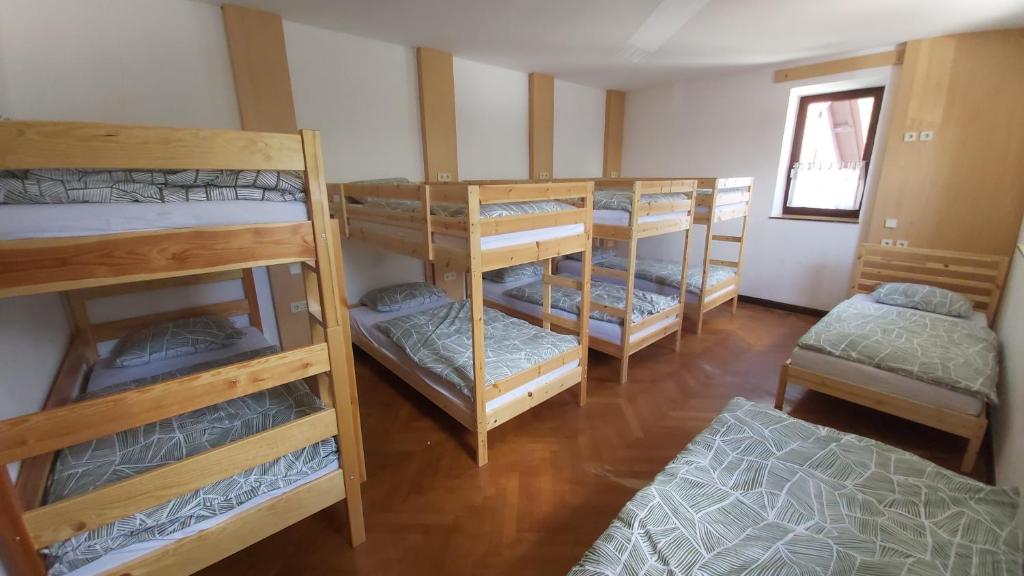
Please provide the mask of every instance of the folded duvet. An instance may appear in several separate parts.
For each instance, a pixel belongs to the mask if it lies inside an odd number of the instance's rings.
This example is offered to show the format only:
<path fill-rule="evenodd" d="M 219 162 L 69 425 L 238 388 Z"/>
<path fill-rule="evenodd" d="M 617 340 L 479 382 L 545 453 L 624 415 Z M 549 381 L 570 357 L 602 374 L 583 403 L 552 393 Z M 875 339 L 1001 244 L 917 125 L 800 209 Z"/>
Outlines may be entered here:
<path fill-rule="evenodd" d="M 321 410 L 322 406 L 302 380 L 210 406 L 171 418 L 67 448 L 59 452 L 48 486 L 47 502 L 51 503 L 79 495 L 186 458 Z M 173 534 L 205 520 L 229 512 L 256 497 L 289 485 L 337 462 L 336 441 L 329 438 L 253 468 L 174 498 L 167 502 L 52 545 L 45 552 L 52 576 L 66 574 L 112 551 L 145 541 L 173 538 Z M 104 388 L 101 395 L 156 384 L 163 381 L 276 352 L 278 348 L 271 346 Z"/>
<path fill-rule="evenodd" d="M 395 318 L 375 324 L 377 328 L 396 343 L 420 366 L 432 371 L 453 384 L 466 396 L 474 397 L 471 306 L 468 299 Z M 577 347 L 580 343 L 576 337 L 555 333 L 489 308 L 484 308 L 485 385 L 489 386 Z"/>
<path fill-rule="evenodd" d="M 999 372 L 998 339 L 994 332 L 969 320 L 876 303 L 850 299 L 839 304 L 807 332 L 799 341 L 800 347 L 880 369 L 975 396 L 992 403 L 997 403 L 996 386 Z"/>
<path fill-rule="evenodd" d="M 636 494 L 569 575 L 573 576 L 638 575 L 902 575 L 1015 576 L 1021 573 L 1021 541 L 1016 519 L 1021 497 L 1017 488 L 989 486 L 939 467 L 919 457 L 875 441 L 797 420 L 780 412 L 737 398 L 648 485 Z"/>
<path fill-rule="evenodd" d="M 631 323 L 635 323 L 679 303 L 677 298 L 634 289 L 632 317 Z M 625 309 L 627 292 L 626 286 L 597 281 L 591 281 L 591 301 L 620 309 Z M 581 303 L 581 292 L 571 288 L 552 286 L 552 307 L 578 316 Z M 538 281 L 515 287 L 504 293 L 509 296 L 522 301 L 538 305 L 543 305 L 543 281 Z M 590 318 L 611 323 L 622 324 L 623 319 L 592 308 Z"/>

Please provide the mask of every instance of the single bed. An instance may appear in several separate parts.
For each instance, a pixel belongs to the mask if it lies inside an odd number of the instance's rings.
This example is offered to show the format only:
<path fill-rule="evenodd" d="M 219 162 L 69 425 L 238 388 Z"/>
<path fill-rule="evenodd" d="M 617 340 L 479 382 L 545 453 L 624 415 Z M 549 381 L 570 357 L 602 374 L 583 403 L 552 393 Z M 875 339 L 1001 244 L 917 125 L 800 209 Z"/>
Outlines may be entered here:
<path fill-rule="evenodd" d="M 1019 489 L 988 486 L 944 469 L 914 455 L 875 441 L 797 420 L 775 410 L 736 397 L 648 486 L 639 491 L 569 574 L 575 576 L 662 574 L 910 574 L 1011 576 L 1021 573 L 1021 541 L 1016 519 L 1020 503 Z"/>

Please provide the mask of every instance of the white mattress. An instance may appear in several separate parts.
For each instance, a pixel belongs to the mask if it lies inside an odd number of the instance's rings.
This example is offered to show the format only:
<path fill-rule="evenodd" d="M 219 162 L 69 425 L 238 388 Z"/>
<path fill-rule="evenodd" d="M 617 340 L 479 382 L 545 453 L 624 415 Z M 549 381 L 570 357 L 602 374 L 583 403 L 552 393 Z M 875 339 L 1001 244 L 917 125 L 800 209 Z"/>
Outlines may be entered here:
<path fill-rule="evenodd" d="M 236 200 L 224 201 L 158 203 L 140 203 L 134 202 L 99 204 L 56 204 L 0 205 L 0 240 L 29 238 L 87 236 L 121 232 L 212 226 L 252 224 L 302 221 L 307 219 L 305 202 L 272 202 Z"/>
<path fill-rule="evenodd" d="M 583 234 L 585 228 L 583 224 L 564 225 L 481 237 L 481 249 L 485 251 Z M 421 241 L 423 235 L 421 231 L 413 229 L 376 223 L 361 223 L 365 228 L 397 237 L 415 241 Z M 461 250 L 466 250 L 468 243 L 466 238 L 462 237 L 433 233 L 434 243 Z"/>
<path fill-rule="evenodd" d="M 593 210 L 593 224 L 619 226 L 628 226 L 630 221 L 630 213 L 622 210 Z M 682 211 L 680 212 L 674 212 L 642 216 L 638 219 L 642 223 L 681 219 L 686 217 L 688 212 Z"/>
<path fill-rule="evenodd" d="M 187 356 L 158 361 L 139 366 L 121 368 L 112 366 L 113 356 L 108 356 L 100 359 L 93 369 L 85 389 L 91 392 L 97 391 L 115 384 L 162 373 L 191 365 L 229 356 L 268 346 L 271 344 L 260 331 L 253 327 L 240 328 L 244 334 L 240 341 L 230 346 Z"/>
<path fill-rule="evenodd" d="M 679 288 L 655 283 L 639 278 L 635 278 L 634 288 L 641 290 L 668 296 L 678 296 Z M 569 258 L 564 258 L 559 261 L 557 268 L 557 273 L 568 274 L 577 277 L 581 276 L 582 266 L 582 262 Z M 624 280 L 618 278 L 602 277 L 599 279 L 604 282 L 621 285 L 625 284 Z M 698 296 L 688 291 L 686 292 L 686 303 L 696 303 L 698 300 Z M 599 261 L 593 264 L 600 266 Z"/>
<path fill-rule="evenodd" d="M 471 398 L 462 393 L 456 386 L 435 373 L 419 365 L 391 339 L 375 327 L 377 323 L 394 318 L 423 311 L 439 306 L 449 304 L 450 300 L 444 300 L 397 312 L 382 313 L 365 306 L 360 306 L 350 309 L 350 323 L 353 334 L 370 343 L 392 360 L 415 371 L 423 380 L 446 397 L 465 409 L 467 414 L 475 414 L 475 407 Z M 515 399 L 527 395 L 540 386 L 558 378 L 579 366 L 579 360 L 563 366 L 509 392 L 491 400 L 486 403 L 486 410 L 491 411 L 497 409 Z"/>
<path fill-rule="evenodd" d="M 543 311 L 542 306 L 517 299 L 505 294 L 505 292 L 517 286 L 536 281 L 536 277 L 515 282 L 500 283 L 484 279 L 484 295 L 487 300 L 517 311 L 535 318 L 540 318 Z M 590 318 L 588 324 L 588 334 L 590 338 L 595 338 L 620 346 L 622 342 L 622 325 Z M 667 318 L 643 329 L 630 333 L 630 342 L 634 342 L 664 327 L 677 322 L 676 318 Z M 553 308 L 551 314 L 572 320 L 577 320 L 577 315 L 561 310 Z"/>
<path fill-rule="evenodd" d="M 791 357 L 792 365 L 872 389 L 888 393 L 925 404 L 973 416 L 980 414 L 985 405 L 984 401 L 974 396 L 837 357 L 797 347 Z M 987 320 L 984 314 L 975 311 L 970 321 L 981 326 L 987 326 Z M 851 300 L 875 303 L 874 298 L 870 294 L 858 293 Z"/>

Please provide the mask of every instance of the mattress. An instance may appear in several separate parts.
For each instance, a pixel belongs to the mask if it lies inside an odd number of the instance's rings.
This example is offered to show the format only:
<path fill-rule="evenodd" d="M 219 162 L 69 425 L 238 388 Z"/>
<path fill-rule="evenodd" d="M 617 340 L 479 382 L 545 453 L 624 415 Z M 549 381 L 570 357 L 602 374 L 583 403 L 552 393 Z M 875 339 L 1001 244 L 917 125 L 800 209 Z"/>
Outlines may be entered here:
<path fill-rule="evenodd" d="M 505 292 L 515 287 L 536 281 L 536 277 L 509 283 L 498 283 L 484 279 L 484 296 L 486 300 L 534 318 L 540 318 L 543 311 L 542 306 L 523 301 L 506 295 Z M 602 321 L 591 318 L 588 323 L 588 334 L 590 338 L 595 338 L 617 345 L 622 345 L 622 324 Z M 667 318 L 639 331 L 635 331 L 630 334 L 630 341 L 634 342 L 665 327 L 679 322 L 674 318 Z M 576 314 L 553 308 L 551 314 L 575 321 L 578 318 Z"/>
<path fill-rule="evenodd" d="M 32 238 L 87 236 L 126 232 L 197 227 L 293 222 L 307 220 L 305 202 L 271 202 L 235 200 L 221 201 L 155 203 L 132 202 L 103 204 L 54 204 L 0 205 L 0 240 Z"/>
<path fill-rule="evenodd" d="M 585 229 L 583 224 L 570 224 L 487 236 L 482 236 L 481 241 L 481 249 L 485 251 L 573 236 L 583 234 Z M 423 233 L 419 230 L 376 223 L 360 223 L 366 229 L 396 237 L 414 241 L 422 241 Z M 435 244 L 459 250 L 467 250 L 467 238 L 433 233 L 433 239 Z"/>
<path fill-rule="evenodd" d="M 630 222 L 631 213 L 620 210 L 593 210 L 593 223 L 599 225 L 624 226 L 628 226 Z M 682 211 L 642 216 L 638 219 L 640 223 L 646 223 L 681 219 L 687 216 L 688 212 Z"/>
<path fill-rule="evenodd" d="M 575 576 L 659 574 L 735 574 L 754 575 L 809 574 L 966 575 L 1012 576 L 1021 573 L 1021 543 L 1017 517 L 1021 497 L 1017 487 L 993 487 L 955 473 L 914 455 L 870 439 L 797 420 L 781 412 L 736 397 L 649 485 L 638 492 L 569 574 Z"/>
<path fill-rule="evenodd" d="M 465 410 L 466 416 L 475 414 L 475 406 L 472 399 L 461 392 L 455 384 L 450 382 L 433 372 L 419 365 L 389 337 L 376 327 L 377 323 L 408 314 L 412 314 L 448 304 L 452 301 L 444 298 L 443 300 L 396 312 L 379 312 L 365 306 L 354 307 L 350 311 L 350 321 L 353 337 L 362 343 L 368 343 L 390 359 L 403 366 L 410 368 L 426 383 Z M 486 402 L 486 411 L 495 410 L 518 398 L 530 394 L 539 387 L 558 378 L 579 366 L 579 360 L 565 365 L 507 393 Z"/>
<path fill-rule="evenodd" d="M 641 290 L 669 296 L 678 296 L 679 292 L 678 288 L 655 283 L 639 278 L 635 278 L 634 287 Z M 559 260 L 557 267 L 557 272 L 579 277 L 582 269 L 582 262 L 568 258 L 564 258 Z M 686 303 L 698 303 L 698 296 L 687 291 L 685 298 Z M 618 284 L 624 284 L 624 280 L 617 278 L 603 277 L 602 275 L 601 280 L 606 282 Z M 600 266 L 600 262 L 595 262 L 594 265 Z"/>

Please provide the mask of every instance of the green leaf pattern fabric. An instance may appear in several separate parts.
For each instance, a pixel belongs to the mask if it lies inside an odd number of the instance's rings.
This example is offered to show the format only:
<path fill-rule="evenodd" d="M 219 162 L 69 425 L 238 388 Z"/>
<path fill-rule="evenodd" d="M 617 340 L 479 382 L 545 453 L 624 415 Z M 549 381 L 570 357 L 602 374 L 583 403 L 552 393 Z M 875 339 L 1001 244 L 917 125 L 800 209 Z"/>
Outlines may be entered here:
<path fill-rule="evenodd" d="M 942 468 L 912 454 L 875 441 L 797 420 L 783 413 L 737 398 L 648 485 L 634 496 L 571 572 L 570 576 L 736 575 L 755 576 L 798 575 L 889 575 L 1008 576 L 1021 574 L 1021 541 L 1016 519 L 1021 497 L 1017 488 L 988 486 Z"/>
<path fill-rule="evenodd" d="M 377 288 L 366 293 L 361 299 L 361 303 L 379 312 L 394 312 L 412 308 L 443 300 L 447 297 L 445 292 L 439 287 L 422 282 L 413 282 Z"/>
<path fill-rule="evenodd" d="M 456 386 L 462 394 L 472 398 L 474 394 L 471 304 L 466 300 L 387 320 L 375 325 L 378 329 L 397 344 L 420 366 L 432 371 Z M 576 337 L 552 332 L 489 308 L 484 308 L 485 386 L 490 386 L 497 382 L 577 347 L 580 343 Z"/>
<path fill-rule="evenodd" d="M 634 289 L 632 324 L 679 303 L 677 298 Z M 625 286 L 597 281 L 591 281 L 591 301 L 625 310 L 627 292 Z M 552 286 L 552 307 L 578 316 L 581 303 L 581 291 L 559 286 Z M 522 301 L 538 305 L 543 305 L 543 280 L 511 288 L 504 294 Z M 622 324 L 622 319 L 602 311 L 591 309 L 590 318 L 611 323 Z"/>
<path fill-rule="evenodd" d="M 509 283 L 541 276 L 543 272 L 542 264 L 535 262 L 526 263 L 489 271 L 483 273 L 483 278 L 498 283 Z"/>
<path fill-rule="evenodd" d="M 594 210 L 613 210 L 631 212 L 632 208 L 633 190 L 613 189 L 601 189 L 594 192 Z M 667 193 L 665 194 L 651 194 L 643 195 L 640 200 L 640 204 L 648 204 L 658 202 L 685 200 L 689 198 L 683 193 Z"/>
<path fill-rule="evenodd" d="M 113 367 L 141 366 L 150 362 L 185 356 L 226 347 L 239 341 L 245 334 L 229 320 L 223 316 L 208 315 L 176 320 L 155 325 L 125 336 L 115 347 Z"/>
<path fill-rule="evenodd" d="M 615 250 L 610 248 L 592 248 L 592 264 L 598 264 L 616 256 Z M 583 256 L 583 252 L 578 252 L 572 253 L 566 255 L 567 258 L 579 261 L 582 261 Z"/>
<path fill-rule="evenodd" d="M 576 209 L 572 205 L 557 201 L 525 201 L 481 205 L 481 217 L 486 218 L 546 213 Z M 405 212 L 415 212 L 420 210 L 420 202 L 415 200 L 405 200 L 389 198 L 367 198 L 360 202 L 350 199 L 367 207 Z M 463 204 L 431 203 L 431 214 L 435 216 L 450 217 L 464 217 L 467 212 L 467 206 Z"/>
<path fill-rule="evenodd" d="M 852 299 L 842 302 L 811 328 L 799 341 L 800 347 L 873 367 L 972 395 L 992 403 L 997 403 L 996 385 L 999 373 L 998 339 L 993 331 L 968 320 Z"/>
<path fill-rule="evenodd" d="M 928 285 L 908 283 L 882 283 L 873 291 L 873 296 L 879 303 L 915 309 L 927 312 L 962 318 L 970 318 L 974 312 L 974 307 L 971 301 L 965 296 L 956 292 Z"/>
<path fill-rule="evenodd" d="M 15 204 L 154 202 L 184 202 L 241 200 L 264 201 L 305 201 L 303 173 L 297 171 L 161 170 L 138 171 L 116 170 L 36 169 L 34 170 L 0 171 L 0 203 Z"/>
<path fill-rule="evenodd" d="M 656 284 L 678 288 L 680 283 L 681 273 L 681 263 L 657 259 L 647 259 L 637 258 L 635 273 L 636 277 Z M 710 265 L 708 269 L 708 277 L 707 286 L 712 287 L 736 275 L 736 269 L 728 266 Z M 690 267 L 687 273 L 687 290 L 692 293 L 699 294 L 701 290 L 701 282 L 703 271 L 701 266 Z M 601 266 L 624 271 L 628 270 L 628 259 L 616 256 L 602 262 Z"/>
<path fill-rule="evenodd" d="M 59 452 L 49 482 L 46 502 L 53 503 L 132 477 L 319 411 L 324 407 L 301 380 L 70 447 Z M 170 538 L 175 533 L 210 518 L 229 512 L 258 496 L 289 485 L 336 462 L 337 448 L 334 438 L 328 438 L 271 461 L 179 496 L 159 505 L 52 545 L 45 552 L 51 576 L 62 576 L 95 560 L 107 553 L 141 542 Z M 269 346 L 104 388 L 99 393 L 83 395 L 84 399 L 152 385 L 168 380 L 277 352 L 277 347 Z"/>

